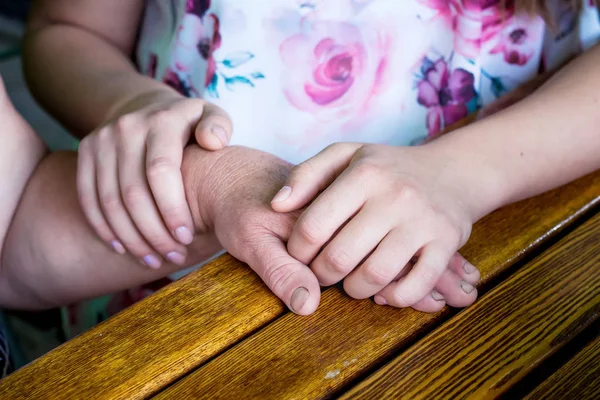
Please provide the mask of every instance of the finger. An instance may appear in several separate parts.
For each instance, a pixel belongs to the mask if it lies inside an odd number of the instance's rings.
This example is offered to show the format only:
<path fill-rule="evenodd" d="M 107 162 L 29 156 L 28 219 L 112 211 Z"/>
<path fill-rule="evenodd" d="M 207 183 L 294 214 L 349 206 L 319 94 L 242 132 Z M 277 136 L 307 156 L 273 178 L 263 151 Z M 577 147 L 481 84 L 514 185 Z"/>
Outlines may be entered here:
<path fill-rule="evenodd" d="M 459 276 L 452 271 L 447 270 L 441 277 L 436 284 L 434 290 L 437 290 L 445 299 L 447 304 L 453 307 L 465 307 L 472 304 L 477 299 L 477 289 L 471 284 L 465 281 Z"/>
<path fill-rule="evenodd" d="M 319 304 L 320 296 L 320 288 L 316 277 L 308 267 L 289 255 L 283 242 L 275 236 L 270 236 L 261 241 L 261 247 L 256 249 L 248 263 L 253 270 L 258 274 L 276 296 L 280 298 L 295 314 L 306 315 L 313 313 Z"/>
<path fill-rule="evenodd" d="M 410 307 L 418 311 L 429 313 L 434 313 L 439 311 L 443 309 L 446 304 L 444 297 L 438 292 L 434 288 L 432 292 L 428 293 L 425 297 L 414 304 Z"/>
<path fill-rule="evenodd" d="M 366 193 L 365 182 L 357 176 L 353 176 L 351 170 L 346 170 L 301 214 L 293 230 L 288 243 L 288 249 L 291 255 L 307 265 L 313 260 L 323 246 L 343 224 L 359 211 L 366 199 Z"/>
<path fill-rule="evenodd" d="M 385 298 L 388 304 L 397 307 L 409 307 L 416 303 L 432 291 L 443 273 L 446 270 L 450 260 L 455 251 L 448 250 L 449 246 L 433 242 L 424 247 L 413 269 L 400 281 L 391 283 L 379 293 Z"/>
<path fill-rule="evenodd" d="M 185 135 L 177 135 L 184 127 L 177 121 L 170 117 L 157 121 L 152 128 L 147 139 L 146 164 L 146 176 L 154 199 L 166 228 L 176 240 L 185 245 L 190 244 L 193 240 L 194 225 L 185 194 L 181 169 Z"/>
<path fill-rule="evenodd" d="M 329 146 L 312 158 L 300 164 L 293 169 L 286 183 L 273 199 L 271 205 L 274 210 L 280 212 L 287 212 L 299 209 L 307 205 L 318 193 L 326 188 L 346 169 L 355 153 L 362 145 L 357 143 L 339 143 Z"/>
<path fill-rule="evenodd" d="M 358 299 L 366 298 L 374 295 L 378 293 L 394 280 L 398 280 L 412 269 L 411 259 L 419 249 L 419 238 L 414 235 L 408 234 L 408 230 L 402 229 L 394 229 L 381 241 L 374 252 L 355 270 L 350 273 L 344 282 L 344 288 L 347 294 L 352 297 Z"/>
<path fill-rule="evenodd" d="M 231 140 L 233 129 L 233 124 L 229 115 L 221 108 L 211 103 L 204 103 L 202 115 L 195 129 L 195 137 L 198 144 L 202 147 L 208 150 L 217 150 L 226 147 Z"/>
<path fill-rule="evenodd" d="M 92 138 L 81 142 L 78 151 L 77 186 L 79 199 L 82 210 L 87 220 L 95 232 L 102 240 L 108 244 L 119 254 L 125 254 L 126 251 L 122 243 L 118 240 L 103 215 L 98 198 L 95 173 L 94 157 L 90 147 Z"/>
<path fill-rule="evenodd" d="M 137 230 L 126 209 L 121 197 L 118 179 L 117 162 L 116 149 L 115 149 L 108 132 L 100 135 L 107 137 L 98 140 L 98 150 L 96 153 L 97 189 L 101 207 L 106 220 L 121 242 L 130 253 L 139 259 L 146 265 L 152 268 L 159 268 L 161 264 L 161 259 L 145 241 Z"/>
<path fill-rule="evenodd" d="M 135 134 L 131 132 L 124 132 L 120 137 L 118 149 L 118 167 L 119 183 L 124 203 L 135 225 L 141 234 L 156 251 L 175 264 L 183 266 L 187 253 L 186 248 L 174 240 L 162 219 L 155 203 L 145 175 L 145 150 L 144 141 L 147 135 Z"/>
<path fill-rule="evenodd" d="M 471 284 L 471 285 L 475 285 L 479 282 L 480 278 L 480 271 L 468 261 L 459 253 L 457 252 L 452 257 L 448 266 L 449 269 L 463 280 Z"/>

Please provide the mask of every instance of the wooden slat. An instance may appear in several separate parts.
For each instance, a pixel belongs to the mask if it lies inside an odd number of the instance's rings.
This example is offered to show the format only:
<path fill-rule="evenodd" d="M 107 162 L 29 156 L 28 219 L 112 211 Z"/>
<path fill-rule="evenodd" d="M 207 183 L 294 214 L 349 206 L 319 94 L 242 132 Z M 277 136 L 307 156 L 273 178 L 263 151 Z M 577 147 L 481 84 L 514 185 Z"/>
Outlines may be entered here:
<path fill-rule="evenodd" d="M 341 398 L 364 399 L 422 399 L 495 398 L 516 383 L 535 366 L 561 347 L 600 315 L 600 213 L 587 222 L 490 292 L 474 306 L 461 313 L 420 341 L 347 393 Z"/>
<path fill-rule="evenodd" d="M 194 273 L 172 284 L 150 297 L 77 337 L 4 379 L 0 381 L 0 399 L 56 399 L 133 399 L 144 398 L 268 322 L 284 312 L 284 306 L 273 296 L 254 273 L 229 255 L 225 255 Z"/>
<path fill-rule="evenodd" d="M 544 400 L 585 399 L 600 399 L 600 332 L 597 332 L 598 336 L 588 344 L 571 359 L 528 395 L 525 400 Z"/>
<path fill-rule="evenodd" d="M 357 301 L 349 298 L 335 287 L 323 293 L 322 303 L 316 313 L 308 317 L 300 317 L 290 314 L 284 316 L 159 394 L 157 398 L 298 398 L 321 398 L 332 394 L 372 368 L 384 357 L 406 344 L 441 318 L 443 313 L 428 314 L 377 306 L 371 300 Z M 472 238 L 462 253 L 481 269 L 483 283 L 496 276 L 516 260 L 558 230 L 583 208 L 598 201 L 600 194 L 600 173 L 596 173 L 564 188 L 501 210 L 485 219 L 475 227 Z M 583 204 L 576 200 L 580 195 L 588 198 Z"/>

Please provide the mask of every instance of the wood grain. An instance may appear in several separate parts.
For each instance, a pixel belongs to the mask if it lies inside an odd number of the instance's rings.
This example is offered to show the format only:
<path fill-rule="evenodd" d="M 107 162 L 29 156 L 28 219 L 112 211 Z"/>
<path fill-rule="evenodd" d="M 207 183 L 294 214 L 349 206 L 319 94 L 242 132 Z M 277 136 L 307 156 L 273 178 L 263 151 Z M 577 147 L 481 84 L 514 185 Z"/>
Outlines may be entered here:
<path fill-rule="evenodd" d="M 371 300 L 357 301 L 349 298 L 335 287 L 323 293 L 322 303 L 316 313 L 308 317 L 303 317 L 287 314 L 159 394 L 156 398 L 266 398 L 287 399 L 320 398 L 332 395 L 379 363 L 381 359 L 409 343 L 442 317 L 444 313 L 428 314 L 377 306 Z M 462 253 L 480 268 L 484 282 L 496 276 L 524 254 L 561 228 L 569 218 L 577 213 L 573 200 L 581 195 L 589 196 L 587 204 L 596 203 L 600 194 L 600 174 L 595 174 L 560 190 L 520 203 L 491 215 L 476 226 L 471 240 Z"/>
<path fill-rule="evenodd" d="M 495 398 L 527 374 L 532 368 L 557 350 L 600 316 L 600 213 L 588 221 L 490 292 L 474 306 L 467 309 L 430 334 L 347 393 L 341 398 L 364 399 L 440 399 Z"/>
<path fill-rule="evenodd" d="M 0 398 L 55 398 L 58 391 L 61 398 L 144 398 L 165 387 L 283 314 L 286 309 L 247 267 L 227 256 L 223 256 L 187 277 L 171 285 L 37 360 L 0 382 Z M 532 200 L 499 211 L 475 226 L 471 241 L 462 252 L 482 269 L 484 280 L 488 280 L 569 224 L 600 200 L 600 172 L 583 178 L 561 189 Z M 409 312 L 398 312 L 373 306 L 370 302 L 351 302 L 334 288 L 325 292 L 322 309 L 317 316 L 304 319 L 287 316 L 296 324 L 299 320 L 304 327 L 321 318 L 336 320 L 342 312 L 340 307 L 375 316 L 379 324 L 374 334 L 399 331 L 387 329 L 387 325 L 402 321 L 413 335 L 440 317 Z M 343 365 L 343 356 L 352 349 L 348 347 L 339 358 L 325 357 L 321 369 L 313 372 L 318 375 L 336 365 Z M 386 338 L 380 354 L 390 351 L 411 338 L 405 334 L 402 340 Z M 359 370 L 355 367 L 353 372 L 331 378 L 332 390 L 345 382 Z M 377 355 L 367 362 L 361 361 L 361 365 L 371 365 L 381 355 Z M 344 321 L 352 326 L 354 319 L 350 314 Z"/>
<path fill-rule="evenodd" d="M 586 399 L 600 399 L 600 332 L 595 332 L 599 335 L 582 349 L 571 359 L 528 395 L 525 400 L 545 400 Z"/>
<path fill-rule="evenodd" d="M 206 266 L 70 341 L 15 373 L 0 381 L 0 399 L 56 399 L 115 399 L 119 398 L 134 399 L 143 398 L 166 385 L 196 366 L 262 326 L 284 312 L 284 306 L 273 296 L 254 273 L 229 255 L 225 255 Z"/>

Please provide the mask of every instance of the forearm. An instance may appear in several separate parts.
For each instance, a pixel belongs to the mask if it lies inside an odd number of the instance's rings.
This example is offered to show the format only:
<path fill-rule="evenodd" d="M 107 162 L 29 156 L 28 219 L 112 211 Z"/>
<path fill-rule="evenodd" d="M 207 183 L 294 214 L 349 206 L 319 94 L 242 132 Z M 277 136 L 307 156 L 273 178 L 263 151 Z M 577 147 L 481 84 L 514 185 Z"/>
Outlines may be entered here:
<path fill-rule="evenodd" d="M 176 93 L 165 85 L 139 73 L 131 60 L 131 54 L 90 29 L 71 24 L 48 20 L 38 21 L 41 17 L 30 22 L 24 43 L 24 68 L 28 83 L 32 92 L 41 104 L 70 130 L 81 137 L 94 129 L 109 117 L 112 110 L 141 94 L 157 91 L 168 91 Z M 139 21 L 130 21 L 132 25 Z"/>
<path fill-rule="evenodd" d="M 488 118 L 466 127 L 431 144 L 443 154 L 462 166 L 463 171 L 473 171 L 466 179 L 473 188 L 480 193 L 473 193 L 473 199 L 479 204 L 476 219 L 496 208 L 552 189 L 600 168 L 600 75 L 597 68 L 600 62 L 600 47 L 597 46 L 568 65 L 533 94 L 515 105 Z"/>
<path fill-rule="evenodd" d="M 0 306 L 10 308 L 38 309 L 66 304 L 150 282 L 182 268 L 166 263 L 158 271 L 142 266 L 135 258 L 116 254 L 95 236 L 80 210 L 75 183 L 76 153 L 54 153 L 45 158 L 30 179 L 6 238 L 0 266 Z M 214 235 L 205 232 L 202 221 L 194 221 L 200 228 L 195 240 L 189 248 L 188 265 L 195 265 L 220 250 L 220 246 Z M 196 184 L 195 163 L 183 174 L 185 183 Z M 190 196 L 194 196 L 196 190 L 189 190 Z M 199 201 L 195 198 L 189 198 L 190 203 Z"/>

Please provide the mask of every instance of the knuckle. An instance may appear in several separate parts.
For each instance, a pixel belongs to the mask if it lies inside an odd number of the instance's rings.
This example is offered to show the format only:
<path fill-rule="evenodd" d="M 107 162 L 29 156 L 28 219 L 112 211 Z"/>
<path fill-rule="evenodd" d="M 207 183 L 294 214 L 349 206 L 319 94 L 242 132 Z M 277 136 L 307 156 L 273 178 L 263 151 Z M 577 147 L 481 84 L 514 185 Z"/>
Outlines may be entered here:
<path fill-rule="evenodd" d="M 364 281 L 369 284 L 375 286 L 383 286 L 389 283 L 393 277 L 390 277 L 374 264 L 369 262 L 364 264 L 362 268 Z"/>
<path fill-rule="evenodd" d="M 161 109 L 152 113 L 151 118 L 152 124 L 163 127 L 172 125 L 176 121 L 176 117 L 173 112 L 169 109 Z"/>
<path fill-rule="evenodd" d="M 350 257 L 347 252 L 342 249 L 336 248 L 325 250 L 324 255 L 324 262 L 334 271 L 340 273 L 346 274 L 350 272 L 353 268 L 352 262 Z"/>
<path fill-rule="evenodd" d="M 108 212 L 114 211 L 121 207 L 121 200 L 119 194 L 111 191 L 112 192 L 105 192 L 100 195 L 100 201 L 104 209 Z"/>
<path fill-rule="evenodd" d="M 272 291 L 278 295 L 282 294 L 287 286 L 287 283 L 293 274 L 292 268 L 291 264 L 287 263 L 279 263 L 277 259 L 271 260 L 266 269 L 264 275 L 265 279 L 265 283 L 270 287 Z"/>
<path fill-rule="evenodd" d="M 323 235 L 320 228 L 317 228 L 320 226 L 314 218 L 304 218 L 299 222 L 298 227 L 298 231 L 300 235 L 304 241 L 311 245 L 321 245 L 324 241 L 322 237 Z"/>
<path fill-rule="evenodd" d="M 149 159 L 147 163 L 146 170 L 148 179 L 152 179 L 178 170 L 179 169 L 176 164 L 171 158 L 164 156 L 156 156 L 156 157 Z"/>
<path fill-rule="evenodd" d="M 381 172 L 380 167 L 369 161 L 365 160 L 360 160 L 355 162 L 354 166 L 353 171 L 359 179 L 370 180 L 375 178 L 379 176 Z"/>
<path fill-rule="evenodd" d="M 410 307 L 410 306 L 415 303 L 411 301 L 399 290 L 397 289 L 392 292 L 391 297 L 394 305 L 401 308 Z"/>
<path fill-rule="evenodd" d="M 126 206 L 130 207 L 134 207 L 139 204 L 142 199 L 147 196 L 148 192 L 143 185 L 135 184 L 129 184 L 124 187 L 123 192 L 123 199 Z"/>
<path fill-rule="evenodd" d="M 120 134 L 125 134 L 129 132 L 135 131 L 140 125 L 140 118 L 131 112 L 130 114 L 125 114 L 120 116 L 115 120 L 114 125 L 116 131 Z"/>
<path fill-rule="evenodd" d="M 84 210 L 88 210 L 88 211 L 93 209 L 95 204 L 95 200 L 93 196 L 90 194 L 86 192 L 82 192 L 78 193 L 79 203 Z"/>
<path fill-rule="evenodd" d="M 392 192 L 397 203 L 406 204 L 414 204 L 418 202 L 420 198 L 419 190 L 410 185 L 402 184 L 398 183 L 393 186 Z"/>
<path fill-rule="evenodd" d="M 98 140 L 102 143 L 105 143 L 111 141 L 113 137 L 113 132 L 111 128 L 107 126 L 104 126 L 97 131 L 97 136 Z"/>

